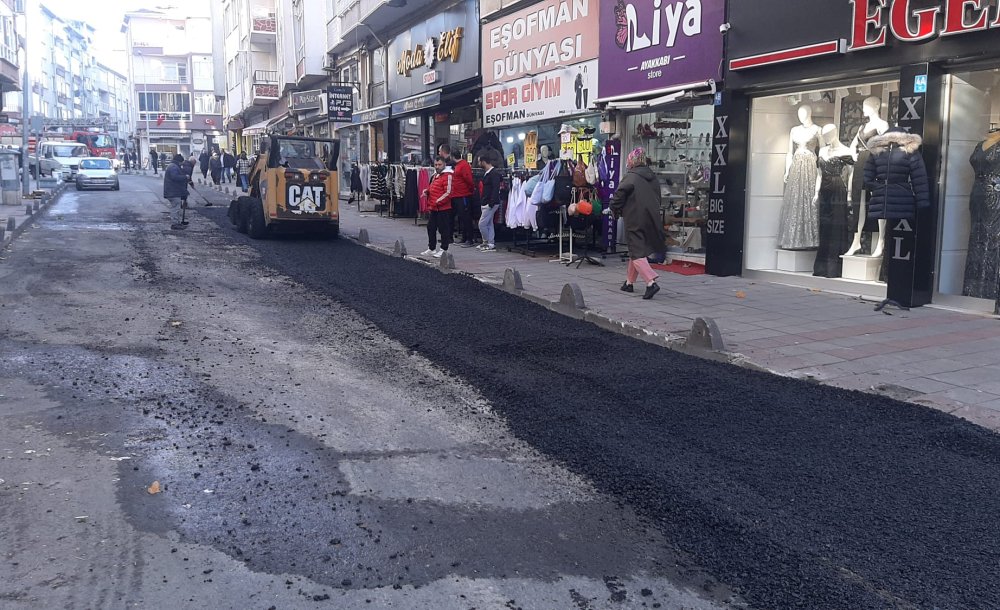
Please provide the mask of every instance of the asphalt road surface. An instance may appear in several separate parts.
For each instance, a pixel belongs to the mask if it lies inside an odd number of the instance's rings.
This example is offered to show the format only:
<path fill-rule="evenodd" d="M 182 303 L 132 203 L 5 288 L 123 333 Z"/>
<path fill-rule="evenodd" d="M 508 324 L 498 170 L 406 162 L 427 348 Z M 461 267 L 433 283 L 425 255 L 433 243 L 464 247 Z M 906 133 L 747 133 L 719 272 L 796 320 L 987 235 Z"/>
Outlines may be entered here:
<path fill-rule="evenodd" d="M 1000 608 L 1000 437 L 958 419 L 884 398 L 802 383 L 687 357 L 570 320 L 466 278 L 387 257 L 345 241 L 285 238 L 254 242 L 232 230 L 221 207 L 198 209 L 187 233 L 170 232 L 151 179 L 124 178 L 121 193 L 68 193 L 0 262 L 0 607 L 437 608 Z"/>

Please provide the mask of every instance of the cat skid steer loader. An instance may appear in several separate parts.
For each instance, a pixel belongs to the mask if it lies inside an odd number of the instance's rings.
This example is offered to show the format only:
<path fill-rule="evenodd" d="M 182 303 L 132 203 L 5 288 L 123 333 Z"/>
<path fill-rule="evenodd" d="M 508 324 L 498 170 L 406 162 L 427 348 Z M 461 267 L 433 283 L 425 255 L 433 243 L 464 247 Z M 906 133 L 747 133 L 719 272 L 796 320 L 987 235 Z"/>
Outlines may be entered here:
<path fill-rule="evenodd" d="M 249 172 L 249 193 L 230 202 L 228 215 L 236 230 L 255 239 L 265 238 L 269 233 L 302 231 L 321 232 L 335 238 L 339 233 L 339 185 L 337 167 L 340 144 L 339 140 L 273 135 L 266 140 Z"/>

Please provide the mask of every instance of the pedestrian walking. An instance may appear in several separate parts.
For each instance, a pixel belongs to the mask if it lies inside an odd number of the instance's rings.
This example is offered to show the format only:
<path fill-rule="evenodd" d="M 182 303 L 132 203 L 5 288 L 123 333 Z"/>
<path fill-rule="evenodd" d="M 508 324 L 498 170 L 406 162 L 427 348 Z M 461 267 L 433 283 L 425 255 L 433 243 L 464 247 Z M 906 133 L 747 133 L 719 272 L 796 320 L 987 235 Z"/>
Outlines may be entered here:
<path fill-rule="evenodd" d="M 134 150 L 129 153 L 129 157 L 131 162 L 131 166 L 138 171 L 139 169 L 139 163 L 138 154 L 136 150 Z"/>
<path fill-rule="evenodd" d="M 207 181 L 210 167 L 210 155 L 206 148 L 204 149 L 199 157 L 199 166 L 201 171 L 203 175 L 203 179 Z"/>
<path fill-rule="evenodd" d="M 225 182 L 230 183 L 235 182 L 235 176 L 234 176 L 236 164 L 236 158 L 233 154 L 226 150 L 222 150 L 223 178 Z"/>
<path fill-rule="evenodd" d="M 453 169 L 448 163 L 445 157 L 439 156 L 435 162 L 435 174 L 425 194 L 428 202 L 429 219 L 427 227 L 429 248 L 420 255 L 440 258 L 447 252 L 452 239 L 452 205 L 455 173 Z M 438 247 L 437 236 L 440 232 L 440 247 Z"/>
<path fill-rule="evenodd" d="M 666 235 L 662 225 L 660 208 L 661 202 L 660 184 L 655 174 L 648 166 L 648 159 L 643 148 L 637 147 L 627 157 L 627 173 L 612 197 L 611 208 L 616 217 L 624 219 L 629 258 L 626 281 L 621 287 L 622 291 L 633 292 L 636 279 L 641 276 L 647 286 L 642 299 L 651 299 L 659 290 L 656 280 L 658 276 L 648 263 L 647 256 L 665 252 Z"/>
<path fill-rule="evenodd" d="M 483 239 L 479 249 L 485 252 L 492 252 L 496 250 L 495 243 L 495 232 L 494 219 L 500 208 L 501 177 L 499 172 L 494 169 L 497 162 L 496 153 L 491 150 L 487 150 L 482 155 L 479 162 L 480 166 L 485 172 L 482 179 L 482 212 L 479 224 L 479 229 Z"/>
<path fill-rule="evenodd" d="M 166 168 L 163 181 L 163 196 L 169 203 L 171 226 L 171 230 L 183 230 L 185 226 L 182 221 L 183 208 L 189 195 L 188 186 L 190 182 L 190 177 L 182 166 L 184 159 L 182 155 L 175 154 L 170 165 Z"/>
<path fill-rule="evenodd" d="M 249 174 L 251 165 L 245 151 L 240 153 L 238 160 L 236 162 L 236 172 L 239 183 L 243 192 L 247 192 L 249 185 Z"/>
<path fill-rule="evenodd" d="M 474 182 L 471 164 L 463 158 L 454 156 L 450 144 L 446 142 L 439 145 L 438 150 L 439 157 L 443 157 L 454 169 L 454 188 L 452 204 L 453 214 L 457 215 L 462 236 L 461 247 L 472 247 L 474 243 L 473 198 Z"/>
<path fill-rule="evenodd" d="M 126 173 L 130 172 L 132 164 L 131 163 L 131 159 L 130 155 L 128 151 L 122 151 L 121 156 Z"/>
<path fill-rule="evenodd" d="M 149 151 L 149 159 L 150 165 L 154 172 L 154 175 L 158 174 L 159 157 L 157 151 L 151 148 Z"/>
<path fill-rule="evenodd" d="M 212 180 L 215 185 L 219 185 L 221 181 L 223 165 L 218 153 L 213 153 L 209 162 L 209 167 Z"/>

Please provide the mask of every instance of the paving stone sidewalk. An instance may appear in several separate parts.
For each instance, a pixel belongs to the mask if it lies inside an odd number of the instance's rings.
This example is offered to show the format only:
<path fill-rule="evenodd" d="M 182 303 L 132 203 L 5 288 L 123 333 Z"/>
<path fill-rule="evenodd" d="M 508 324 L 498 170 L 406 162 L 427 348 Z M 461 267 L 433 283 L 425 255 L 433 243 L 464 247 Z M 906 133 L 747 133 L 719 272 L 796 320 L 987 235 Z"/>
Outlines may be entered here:
<path fill-rule="evenodd" d="M 550 261 L 551 255 L 540 253 L 534 257 L 507 251 L 503 243 L 495 254 L 453 246 L 456 269 L 492 283 L 501 284 L 506 268 L 517 268 L 527 293 L 557 301 L 565 283 L 579 284 L 588 308 L 610 318 L 663 334 L 686 337 L 696 317 L 712 317 L 718 325 L 733 359 L 783 375 L 805 378 L 833 386 L 883 394 L 945 411 L 1000 432 L 1000 320 L 991 316 L 961 313 L 928 306 L 908 311 L 895 310 L 889 315 L 874 311 L 874 303 L 857 297 L 735 277 L 691 276 L 660 272 L 661 292 L 651 301 L 641 300 L 641 289 L 634 294 L 620 292 L 626 265 L 619 255 L 608 255 L 600 267 L 584 263 L 578 268 Z M 367 229 L 372 244 L 390 248 L 397 239 L 403 239 L 411 256 L 426 248 L 426 229 L 410 219 L 388 219 L 372 213 L 359 213 L 357 206 L 341 202 L 343 236 L 357 237 L 360 228 Z M 202 188 L 218 204 L 228 204 L 226 195 Z M 670 376 L 650 362 L 651 374 Z"/>

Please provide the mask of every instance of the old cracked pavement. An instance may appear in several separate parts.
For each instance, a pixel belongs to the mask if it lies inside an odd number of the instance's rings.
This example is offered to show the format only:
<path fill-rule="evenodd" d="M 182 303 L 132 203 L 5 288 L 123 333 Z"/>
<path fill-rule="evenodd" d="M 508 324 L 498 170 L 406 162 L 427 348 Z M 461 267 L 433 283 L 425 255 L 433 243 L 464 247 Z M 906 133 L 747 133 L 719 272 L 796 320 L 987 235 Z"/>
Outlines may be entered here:
<path fill-rule="evenodd" d="M 232 231 L 220 207 L 194 209 L 187 232 L 170 232 L 154 179 L 125 176 L 120 193 L 67 193 L 0 258 L 0 564 L 0 608 L 396 608 L 413 609 L 802 608 L 999 608 L 1000 597 L 1000 436 L 929 408 L 697 359 L 601 330 L 458 275 L 386 256 L 344 240 L 281 238 L 255 242 Z"/>
<path fill-rule="evenodd" d="M 701 572 L 687 566 L 650 525 L 579 477 L 515 438 L 476 389 L 388 337 L 354 311 L 258 264 L 260 255 L 204 219 L 194 219 L 187 234 L 170 233 L 152 181 L 125 177 L 119 193 L 66 193 L 39 223 L 16 242 L 0 269 L 0 608 L 490 608 L 719 607 L 735 598 Z M 156 480 L 163 490 L 156 495 L 146 490 Z M 333 264 L 337 261 L 303 260 L 304 265 Z"/>

